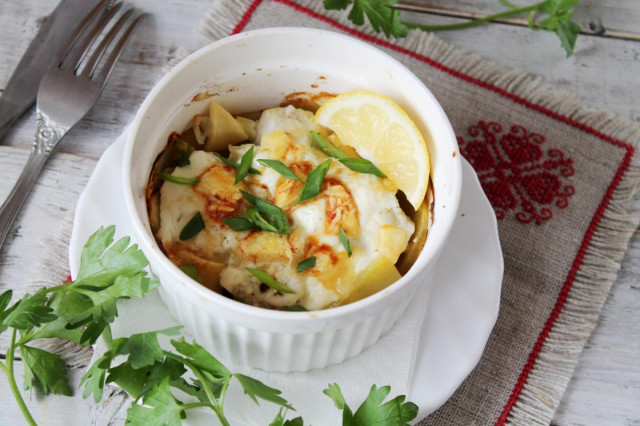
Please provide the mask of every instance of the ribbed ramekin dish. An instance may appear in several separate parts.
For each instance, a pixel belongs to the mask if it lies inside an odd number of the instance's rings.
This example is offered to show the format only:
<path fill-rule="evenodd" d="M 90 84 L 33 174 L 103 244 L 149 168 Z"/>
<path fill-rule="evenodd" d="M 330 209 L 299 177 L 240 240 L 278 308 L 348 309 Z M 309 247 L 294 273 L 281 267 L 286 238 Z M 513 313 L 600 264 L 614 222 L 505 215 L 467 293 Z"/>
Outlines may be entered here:
<path fill-rule="evenodd" d="M 436 99 L 420 80 L 399 62 L 377 48 L 351 37 L 334 32 L 301 28 L 269 28 L 234 35 L 208 45 L 185 59 L 161 79 L 143 102 L 130 129 L 123 161 L 123 177 L 126 206 L 137 241 L 149 260 L 151 269 L 161 282 L 160 294 L 170 311 L 196 340 L 223 360 L 271 371 L 305 371 L 342 362 L 372 345 L 393 326 L 421 286 L 432 286 L 432 271 L 456 217 L 461 189 L 461 166 L 456 139 L 448 119 Z M 313 312 L 288 312 L 263 309 L 236 302 L 210 290 L 191 279 L 165 257 L 155 240 L 148 221 L 145 190 L 153 162 L 164 147 L 171 132 L 184 130 L 194 114 L 206 111 L 209 100 L 214 99 L 235 115 L 280 105 L 286 96 L 295 92 L 318 93 L 339 93 L 362 89 L 370 90 L 389 96 L 407 112 L 424 136 L 431 158 L 431 170 L 435 196 L 434 221 L 424 248 L 411 270 L 398 281 L 382 291 L 352 304 Z"/>

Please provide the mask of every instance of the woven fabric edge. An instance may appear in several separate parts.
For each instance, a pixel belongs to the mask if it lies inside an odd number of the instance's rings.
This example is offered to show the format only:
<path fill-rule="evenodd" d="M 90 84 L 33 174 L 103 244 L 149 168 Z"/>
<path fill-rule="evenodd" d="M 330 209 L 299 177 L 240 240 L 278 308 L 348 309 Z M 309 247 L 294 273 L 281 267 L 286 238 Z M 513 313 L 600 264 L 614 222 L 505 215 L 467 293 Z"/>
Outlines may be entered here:
<path fill-rule="evenodd" d="M 637 154 L 631 152 L 629 163 L 619 184 L 614 190 L 593 234 L 567 298 L 549 333 L 543 341 L 543 345 L 513 406 L 506 410 L 507 422 L 514 424 L 549 424 L 553 417 L 567 388 L 584 347 L 597 324 L 600 313 L 618 273 L 630 239 L 640 220 L 637 209 L 632 206 L 632 198 L 640 193 L 640 161 Z M 509 68 L 459 49 L 431 34 L 413 30 L 406 38 L 393 41 L 399 47 L 422 54 L 442 65 L 501 89 L 540 107 L 547 109 L 614 139 L 628 143 L 633 151 L 640 142 L 640 124 L 617 117 L 613 113 L 586 108 L 577 96 L 546 84 L 543 78 L 523 71 Z M 199 31 L 210 39 L 218 39 L 228 35 L 236 29 L 236 24 L 243 21 L 245 14 L 261 2 L 253 0 L 239 0 L 232 3 L 216 2 L 203 21 Z M 310 0 L 297 0 L 295 3 L 351 28 L 345 13 L 324 10 L 321 2 Z M 381 37 L 369 25 L 356 30 L 372 37 Z"/>

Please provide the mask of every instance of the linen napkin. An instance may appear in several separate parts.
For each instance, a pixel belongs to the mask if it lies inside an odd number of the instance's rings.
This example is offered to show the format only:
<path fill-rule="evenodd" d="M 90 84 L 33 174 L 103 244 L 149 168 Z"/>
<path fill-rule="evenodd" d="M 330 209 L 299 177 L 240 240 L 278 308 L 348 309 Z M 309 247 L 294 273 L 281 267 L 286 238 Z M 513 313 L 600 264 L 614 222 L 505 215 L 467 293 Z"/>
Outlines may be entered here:
<path fill-rule="evenodd" d="M 362 39 L 382 49 L 406 65 L 423 81 L 441 103 L 457 134 L 461 152 L 475 168 L 498 219 L 505 263 L 501 310 L 496 326 L 479 365 L 447 403 L 423 421 L 420 425 L 549 424 L 570 379 L 579 355 L 595 325 L 600 311 L 618 271 L 622 257 L 640 216 L 630 203 L 640 187 L 640 165 L 636 151 L 640 130 L 638 125 L 619 119 L 608 113 L 588 110 L 575 97 L 547 86 L 538 78 L 521 71 L 508 69 L 456 49 L 432 35 L 414 31 L 405 39 L 387 41 L 369 27 L 353 28 L 343 12 L 327 12 L 317 0 L 222 0 L 214 3 L 203 25 L 203 32 L 211 41 L 241 31 L 274 26 L 303 26 L 342 32 Z"/>

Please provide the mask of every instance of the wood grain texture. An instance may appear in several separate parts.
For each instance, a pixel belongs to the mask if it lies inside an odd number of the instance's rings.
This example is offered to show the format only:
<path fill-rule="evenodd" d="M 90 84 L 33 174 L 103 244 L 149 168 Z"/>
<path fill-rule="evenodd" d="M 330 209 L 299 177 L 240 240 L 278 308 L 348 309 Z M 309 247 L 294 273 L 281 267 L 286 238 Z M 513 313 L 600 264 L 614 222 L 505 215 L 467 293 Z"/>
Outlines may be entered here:
<path fill-rule="evenodd" d="M 51 243 L 72 215 L 77 198 L 101 154 L 127 126 L 144 97 L 166 70 L 181 47 L 191 52 L 206 42 L 194 32 L 212 0 L 171 0 L 160 2 L 133 0 L 132 3 L 152 13 L 125 52 L 98 103 L 82 123 L 70 132 L 48 164 L 18 220 L 11 237 L 0 253 L 0 291 L 11 287 L 19 295 L 47 282 L 65 278 L 63 273 L 44 273 L 35 267 L 51 248 Z M 640 42 L 610 39 L 606 37 L 579 36 L 575 56 L 566 59 L 555 35 L 510 25 L 490 24 L 483 27 L 464 31 L 440 33 L 440 37 L 465 50 L 476 53 L 502 64 L 544 76 L 549 83 L 579 95 L 592 108 L 610 110 L 627 119 L 640 120 Z M 640 233 L 636 233 L 623 264 L 620 276 L 604 309 L 600 323 L 582 355 L 575 374 L 554 421 L 557 425 L 640 425 L 640 281 Z M 57 4 L 57 0 L 27 0 L 20 2 L 0 1 L 0 87 L 4 87 L 12 71 L 43 19 Z M 25 160 L 33 137 L 35 115 L 31 112 L 24 115 L 0 143 L 0 197 L 5 198 Z M 638 32 L 637 23 L 640 19 L 640 3 L 636 0 L 583 0 L 575 18 L 583 25 L 599 20 L 606 28 Z M 93 404 L 77 395 L 73 398 L 55 397 L 41 398 L 35 394 L 27 401 L 34 415 L 42 425 L 64 426 L 88 424 Z M 423 0 L 423 4 L 486 15 L 502 8 L 496 0 Z M 0 425 L 22 425 L 24 421 L 10 394 L 6 380 L 0 374 Z M 87 352 L 68 351 L 67 363 L 73 384 L 77 384 L 87 360 Z M 414 21 L 443 22 L 452 19 L 404 12 L 403 16 Z M 0 354 L 7 346 L 7 339 L 0 337 Z M 18 363 L 19 375 L 23 366 Z"/>

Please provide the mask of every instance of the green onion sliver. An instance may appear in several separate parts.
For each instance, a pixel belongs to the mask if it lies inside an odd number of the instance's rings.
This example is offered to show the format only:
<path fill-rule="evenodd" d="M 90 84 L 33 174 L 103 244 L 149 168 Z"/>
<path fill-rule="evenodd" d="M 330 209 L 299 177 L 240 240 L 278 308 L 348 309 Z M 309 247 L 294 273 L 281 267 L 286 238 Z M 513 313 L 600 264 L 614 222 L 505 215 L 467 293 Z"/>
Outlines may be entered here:
<path fill-rule="evenodd" d="M 363 158 L 344 158 L 339 160 L 343 164 L 351 170 L 357 172 L 367 174 L 372 174 L 379 177 L 386 178 L 387 176 L 371 162 Z"/>
<path fill-rule="evenodd" d="M 246 177 L 248 175 L 249 171 L 253 158 L 254 146 L 252 145 L 243 155 L 241 159 L 240 165 L 237 170 L 237 175 L 235 181 L 236 184 Z"/>
<path fill-rule="evenodd" d="M 180 265 L 179 268 L 181 270 L 187 275 L 196 281 L 199 281 L 199 278 L 197 269 L 195 265 L 191 264 L 186 264 L 184 265 Z"/>
<path fill-rule="evenodd" d="M 230 166 L 236 169 L 240 169 L 240 164 L 234 162 L 217 153 L 215 155 L 225 164 Z M 255 169 L 250 167 L 248 171 L 248 173 L 253 174 L 260 174 L 260 172 L 259 171 Z"/>
<path fill-rule="evenodd" d="M 332 144 L 321 135 L 314 131 L 310 131 L 310 135 L 312 139 L 319 147 L 324 153 L 331 157 L 337 158 L 338 159 L 349 158 L 347 154 L 340 148 Z"/>
<path fill-rule="evenodd" d="M 205 229 L 205 225 L 202 216 L 200 212 L 197 212 L 187 223 L 182 230 L 178 238 L 183 241 L 187 240 L 195 236 L 201 231 Z"/>
<path fill-rule="evenodd" d="M 323 181 L 330 167 L 331 159 L 328 159 L 316 167 L 308 174 L 306 183 L 303 188 L 298 201 L 297 204 L 299 204 L 318 195 L 321 189 Z"/>
<path fill-rule="evenodd" d="M 263 230 L 272 232 L 276 233 L 280 233 L 280 230 L 276 227 L 268 222 L 265 218 L 263 218 L 259 211 L 253 208 L 249 208 L 247 211 L 247 214 L 252 223 L 253 223 Z"/>
<path fill-rule="evenodd" d="M 282 293 L 294 294 L 295 291 L 282 284 L 278 282 L 267 273 L 263 270 L 250 268 L 244 268 L 249 272 L 262 283 L 263 283 L 272 288 Z"/>
<path fill-rule="evenodd" d="M 278 206 L 244 191 L 240 190 L 245 199 L 260 213 L 267 216 L 266 220 L 278 229 L 277 233 L 288 234 L 291 232 L 290 225 L 283 211 Z"/>
<path fill-rule="evenodd" d="M 223 218 L 222 221 L 235 231 L 243 231 L 261 229 L 257 225 L 246 218 L 240 217 L 230 217 L 228 218 Z"/>
<path fill-rule="evenodd" d="M 352 250 L 351 252 L 350 242 L 345 232 L 341 226 L 339 229 L 339 240 L 345 249 L 349 258 L 350 257 L 352 256 Z"/>
<path fill-rule="evenodd" d="M 179 177 L 170 174 L 162 172 L 158 172 L 156 176 L 168 182 L 184 185 L 194 185 L 200 183 L 200 178 Z"/>
<path fill-rule="evenodd" d="M 286 311 L 295 312 L 306 312 L 309 311 L 305 308 L 301 306 L 285 306 L 282 308 Z"/>
<path fill-rule="evenodd" d="M 274 170 L 278 173 L 285 178 L 293 180 L 301 180 L 291 169 L 279 160 L 263 159 L 256 160 L 261 164 Z"/>
<path fill-rule="evenodd" d="M 307 258 L 297 264 L 297 272 L 303 272 L 303 271 L 308 269 L 314 267 L 316 262 L 316 258 L 317 257 L 314 256 Z"/>

